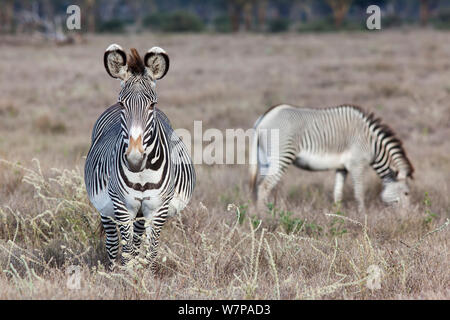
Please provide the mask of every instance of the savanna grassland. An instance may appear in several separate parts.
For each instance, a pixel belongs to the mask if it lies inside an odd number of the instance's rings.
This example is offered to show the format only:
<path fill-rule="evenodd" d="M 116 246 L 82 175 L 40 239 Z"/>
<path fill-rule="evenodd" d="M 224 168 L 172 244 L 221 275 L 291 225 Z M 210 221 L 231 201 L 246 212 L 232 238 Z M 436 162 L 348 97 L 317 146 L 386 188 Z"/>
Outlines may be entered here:
<path fill-rule="evenodd" d="M 222 35 L 158 34 L 85 36 L 85 43 L 60 47 L 33 39 L 0 37 L 0 274 L 0 299 L 324 299 L 450 299 L 450 228 L 446 222 L 450 217 L 450 33 L 424 30 L 404 30 L 367 33 L 287 34 L 273 36 L 253 34 Z M 107 74 L 103 66 L 103 52 L 110 43 L 118 43 L 128 50 L 134 46 L 142 53 L 156 44 L 167 51 L 171 59 L 170 71 L 157 85 L 158 105 L 169 117 L 174 127 L 193 131 L 193 120 L 201 120 L 203 129 L 250 128 L 258 116 L 273 104 L 284 102 L 302 106 L 323 107 L 346 103 L 357 104 L 383 118 L 401 138 L 416 172 L 411 187 L 412 206 L 406 209 L 385 207 L 379 197 L 380 181 L 372 171 L 367 177 L 367 214 L 358 214 L 352 193 L 351 180 L 347 181 L 342 206 L 332 205 L 334 172 L 312 173 L 291 168 L 277 191 L 276 199 L 264 212 L 256 212 L 249 203 L 247 165 L 196 165 L 197 185 L 192 201 L 182 215 L 167 222 L 162 232 L 157 272 L 154 277 L 139 261 L 133 268 L 105 271 L 106 254 L 99 216 L 89 203 L 83 181 L 84 158 L 88 151 L 93 124 L 101 112 L 116 101 L 120 85 Z M 71 289 L 67 285 L 70 265 L 80 266 L 80 289 Z M 378 278 L 372 278 L 374 268 L 380 273 Z"/>

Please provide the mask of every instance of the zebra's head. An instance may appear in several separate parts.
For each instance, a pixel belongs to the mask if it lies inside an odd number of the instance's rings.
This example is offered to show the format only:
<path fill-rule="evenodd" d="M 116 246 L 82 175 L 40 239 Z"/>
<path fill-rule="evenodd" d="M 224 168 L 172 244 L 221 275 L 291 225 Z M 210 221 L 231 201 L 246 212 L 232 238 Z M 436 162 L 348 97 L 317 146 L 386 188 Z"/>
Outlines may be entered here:
<path fill-rule="evenodd" d="M 409 177 L 398 176 L 394 177 L 390 177 L 383 180 L 383 189 L 381 193 L 381 198 L 384 203 L 390 205 L 395 205 L 408 206 L 410 203 L 410 190 L 408 182 Z"/>
<path fill-rule="evenodd" d="M 145 151 L 152 133 L 154 129 L 153 112 L 157 99 L 155 90 L 156 86 L 156 81 L 164 77 L 169 69 L 169 58 L 165 51 L 158 47 L 152 47 L 145 55 L 143 60 L 136 49 L 131 49 L 131 53 L 127 56 L 124 50 L 118 44 L 112 44 L 107 49 L 104 55 L 104 63 L 106 70 L 110 76 L 121 80 L 121 90 L 119 94 L 118 101 L 123 107 L 122 114 L 122 130 L 125 146 L 125 156 L 130 170 L 137 171 L 141 169 L 145 154 Z"/>

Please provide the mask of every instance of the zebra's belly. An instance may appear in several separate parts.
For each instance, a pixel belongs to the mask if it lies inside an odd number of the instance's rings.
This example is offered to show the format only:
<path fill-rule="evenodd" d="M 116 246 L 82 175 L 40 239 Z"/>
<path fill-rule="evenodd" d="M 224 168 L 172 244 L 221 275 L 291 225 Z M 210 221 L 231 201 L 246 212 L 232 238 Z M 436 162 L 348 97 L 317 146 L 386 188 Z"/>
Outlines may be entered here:
<path fill-rule="evenodd" d="M 152 190 L 147 190 L 143 192 L 134 190 L 130 191 L 125 197 L 125 204 L 127 208 L 134 218 L 141 209 L 145 217 L 150 214 L 156 210 L 162 205 L 163 201 L 163 197 L 160 190 L 154 189 L 150 189 Z"/>
<path fill-rule="evenodd" d="M 98 193 L 98 194 L 91 197 L 90 200 L 94 207 L 99 211 L 102 216 L 106 217 L 110 217 L 114 216 L 114 208 L 113 203 L 110 198 L 106 189 L 102 190 Z"/>
<path fill-rule="evenodd" d="M 294 161 L 294 165 L 305 170 L 315 171 L 319 171 L 335 169 L 344 169 L 347 157 L 345 153 L 339 154 L 316 154 L 308 152 L 303 151 L 299 153 Z"/>

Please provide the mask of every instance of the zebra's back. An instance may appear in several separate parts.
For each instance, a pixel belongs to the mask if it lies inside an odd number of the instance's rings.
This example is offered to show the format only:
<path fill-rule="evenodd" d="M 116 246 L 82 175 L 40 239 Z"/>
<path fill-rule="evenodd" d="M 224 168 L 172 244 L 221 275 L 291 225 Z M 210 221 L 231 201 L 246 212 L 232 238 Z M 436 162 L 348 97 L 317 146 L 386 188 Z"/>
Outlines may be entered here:
<path fill-rule="evenodd" d="M 268 110 L 262 118 L 257 121 L 254 128 L 263 129 L 278 129 L 281 143 L 293 143 L 295 147 L 295 152 L 303 151 L 312 154 L 340 154 L 353 147 L 357 144 L 359 148 L 367 149 L 369 144 L 368 127 L 367 119 L 368 115 L 359 108 L 355 106 L 346 105 L 319 109 L 302 107 L 296 107 L 289 105 L 278 105 Z"/>

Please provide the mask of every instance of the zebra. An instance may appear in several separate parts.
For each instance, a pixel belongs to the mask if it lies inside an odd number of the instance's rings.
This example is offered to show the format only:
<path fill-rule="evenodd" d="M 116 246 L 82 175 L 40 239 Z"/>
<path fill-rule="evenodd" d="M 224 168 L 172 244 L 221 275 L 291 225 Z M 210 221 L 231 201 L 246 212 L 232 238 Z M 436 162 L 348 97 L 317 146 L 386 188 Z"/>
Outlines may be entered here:
<path fill-rule="evenodd" d="M 107 72 L 111 77 L 121 80 L 121 89 L 116 103 L 103 112 L 94 125 L 91 138 L 91 146 L 86 158 L 84 177 L 88 196 L 94 207 L 99 211 L 106 236 L 106 249 L 109 260 L 109 268 L 113 270 L 119 247 L 119 228 L 122 247 L 121 262 L 125 265 L 138 254 L 144 231 L 149 239 L 149 247 L 146 257 L 154 273 L 160 232 L 168 216 L 173 216 L 185 208 L 193 193 L 196 177 L 192 161 L 185 145 L 173 130 L 170 122 L 164 113 L 156 108 L 157 98 L 155 90 L 156 81 L 164 77 L 169 69 L 169 58 L 166 52 L 158 47 L 151 48 L 145 55 L 143 61 L 136 49 L 132 48 L 128 57 L 120 45 L 112 44 L 104 52 L 104 65 Z"/>
<path fill-rule="evenodd" d="M 320 109 L 298 107 L 286 104 L 279 104 L 268 109 L 255 123 L 250 156 L 250 186 L 257 208 L 261 208 L 272 190 L 276 185 L 290 164 L 302 169 L 311 171 L 336 170 L 334 190 L 334 203 L 342 202 L 343 188 L 347 173 L 351 175 L 359 212 L 365 211 L 363 180 L 366 168 L 370 165 L 381 179 L 383 187 L 381 194 L 382 201 L 387 204 L 401 203 L 406 206 L 409 202 L 409 179 L 413 178 L 414 169 L 400 141 L 391 129 L 372 113 L 368 113 L 358 106 L 344 105 Z M 267 132 L 275 129 L 278 134 L 278 145 L 270 144 Z M 267 175 L 262 175 L 262 169 L 266 169 Z"/>

